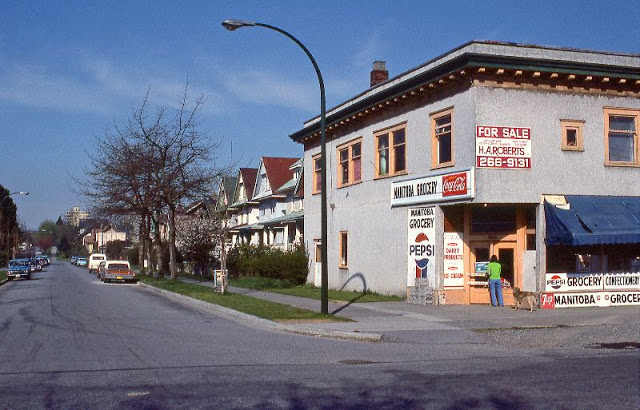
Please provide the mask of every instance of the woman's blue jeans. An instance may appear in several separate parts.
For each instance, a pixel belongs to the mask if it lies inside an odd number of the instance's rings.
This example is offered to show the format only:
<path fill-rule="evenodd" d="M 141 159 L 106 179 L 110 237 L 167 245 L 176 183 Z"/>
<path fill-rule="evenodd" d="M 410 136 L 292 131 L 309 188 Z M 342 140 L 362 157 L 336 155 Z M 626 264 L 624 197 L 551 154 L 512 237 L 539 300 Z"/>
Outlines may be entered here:
<path fill-rule="evenodd" d="M 504 306 L 502 291 L 502 285 L 500 279 L 489 279 L 489 286 L 491 298 L 491 302 L 492 306 Z M 497 302 L 496 300 L 497 297 Z"/>

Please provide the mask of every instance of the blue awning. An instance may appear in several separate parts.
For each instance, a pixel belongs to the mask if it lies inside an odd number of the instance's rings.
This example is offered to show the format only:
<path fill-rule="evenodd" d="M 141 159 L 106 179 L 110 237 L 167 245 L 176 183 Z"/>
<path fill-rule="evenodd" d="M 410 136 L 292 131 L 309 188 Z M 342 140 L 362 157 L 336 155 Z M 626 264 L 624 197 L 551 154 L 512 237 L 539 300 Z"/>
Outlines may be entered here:
<path fill-rule="evenodd" d="M 640 243 L 640 197 L 591 196 L 573 195 L 564 196 L 568 204 L 557 206 L 552 204 L 545 200 L 546 232 L 546 245 L 566 245 L 575 246 L 588 245 Z"/>

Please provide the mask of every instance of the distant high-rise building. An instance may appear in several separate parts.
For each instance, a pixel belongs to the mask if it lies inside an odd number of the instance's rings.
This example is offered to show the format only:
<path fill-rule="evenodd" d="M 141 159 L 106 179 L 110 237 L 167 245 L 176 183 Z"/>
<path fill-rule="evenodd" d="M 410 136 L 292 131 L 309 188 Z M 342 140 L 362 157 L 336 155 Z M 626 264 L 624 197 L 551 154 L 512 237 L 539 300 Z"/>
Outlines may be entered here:
<path fill-rule="evenodd" d="M 89 211 L 85 211 L 76 206 L 66 212 L 65 215 L 67 224 L 75 226 L 79 225 L 80 221 L 84 220 L 89 219 L 90 215 Z"/>

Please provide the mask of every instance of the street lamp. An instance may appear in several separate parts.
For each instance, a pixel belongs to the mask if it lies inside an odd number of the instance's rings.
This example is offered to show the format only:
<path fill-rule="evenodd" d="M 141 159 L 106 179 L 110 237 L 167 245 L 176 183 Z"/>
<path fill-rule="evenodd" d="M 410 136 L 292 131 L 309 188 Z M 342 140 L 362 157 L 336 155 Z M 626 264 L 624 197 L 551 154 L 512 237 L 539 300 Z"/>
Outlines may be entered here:
<path fill-rule="evenodd" d="M 1 204 L 7 199 L 11 196 L 16 194 L 23 195 L 28 195 L 31 193 L 24 191 L 18 191 L 10 193 L 4 197 L 0 200 L 0 204 Z"/>
<path fill-rule="evenodd" d="M 328 266 L 327 237 L 328 225 L 327 216 L 327 194 L 326 139 L 325 135 L 326 113 L 326 105 L 324 83 L 320 70 L 314 58 L 308 49 L 295 37 L 289 33 L 277 27 L 262 23 L 231 19 L 223 20 L 222 24 L 227 30 L 234 31 L 239 28 L 256 26 L 266 28 L 281 33 L 293 41 L 303 50 L 310 60 L 316 72 L 320 88 L 321 98 L 320 132 L 321 156 L 320 160 L 322 185 L 321 188 L 321 313 L 328 314 Z"/>

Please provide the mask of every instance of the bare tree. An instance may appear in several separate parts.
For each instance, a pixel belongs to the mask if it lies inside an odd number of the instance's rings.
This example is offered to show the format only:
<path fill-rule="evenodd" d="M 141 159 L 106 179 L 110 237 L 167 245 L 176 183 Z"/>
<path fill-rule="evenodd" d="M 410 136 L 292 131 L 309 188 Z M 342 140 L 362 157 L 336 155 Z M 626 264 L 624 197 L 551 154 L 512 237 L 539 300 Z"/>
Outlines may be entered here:
<path fill-rule="evenodd" d="M 147 237 L 152 225 L 156 244 L 158 271 L 163 272 L 160 227 L 162 215 L 166 214 L 168 223 L 169 265 L 171 278 L 177 275 L 176 256 L 176 212 L 188 201 L 201 198 L 210 192 L 212 184 L 218 173 L 213 165 L 213 154 L 217 146 L 212 144 L 201 129 L 197 119 L 205 100 L 201 95 L 190 105 L 187 86 L 176 110 L 161 107 L 149 114 L 148 91 L 141 105 L 123 127 L 116 126 L 102 138 L 98 139 L 96 152 L 90 155 L 91 167 L 87 172 L 88 179 L 85 193 L 103 213 L 115 215 L 134 213 L 140 217 L 140 228 Z"/>

